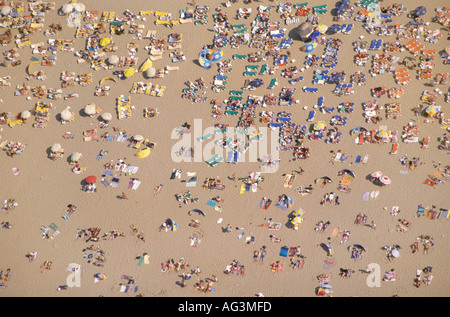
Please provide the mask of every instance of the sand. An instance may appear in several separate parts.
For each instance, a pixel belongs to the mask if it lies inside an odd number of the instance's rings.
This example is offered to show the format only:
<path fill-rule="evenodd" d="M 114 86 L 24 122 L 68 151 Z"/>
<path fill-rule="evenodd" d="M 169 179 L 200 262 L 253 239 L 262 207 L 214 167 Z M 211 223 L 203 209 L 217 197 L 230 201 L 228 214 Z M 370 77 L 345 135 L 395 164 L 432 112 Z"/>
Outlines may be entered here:
<path fill-rule="evenodd" d="M 79 64 L 73 53 L 57 52 L 57 65 L 43 68 L 47 77 L 45 81 L 26 81 L 26 68 L 32 56 L 30 47 L 19 49 L 22 65 L 0 69 L 2 76 L 11 75 L 11 86 L 0 88 L 0 110 L 16 113 L 33 108 L 39 99 L 13 95 L 17 84 L 60 88 L 60 72 L 70 70 L 77 74 L 93 72 L 93 83 L 86 87 L 76 86 L 63 89 L 63 94 L 78 93 L 80 97 L 69 101 L 42 99 L 53 104 L 49 126 L 44 129 L 32 128 L 32 122 L 12 128 L 2 126 L 1 138 L 26 143 L 25 153 L 11 158 L 0 152 L 2 175 L 0 200 L 14 198 L 19 205 L 13 210 L 1 213 L 1 221 L 9 221 L 14 228 L 0 230 L 2 245 L 0 268 L 10 268 L 13 274 L 0 296 L 39 297 L 80 296 L 130 297 L 141 293 L 147 297 L 250 297 L 260 292 L 269 297 L 314 297 L 318 274 L 331 273 L 334 297 L 418 296 L 425 297 L 448 295 L 448 219 L 434 220 L 416 216 L 417 205 L 449 209 L 448 183 L 429 187 L 422 182 L 436 170 L 432 162 L 440 162 L 442 167 L 448 164 L 448 151 L 439 150 L 437 138 L 445 132 L 437 120 L 430 124 L 423 123 L 426 117 L 419 117 L 420 137 L 431 136 L 431 146 L 423 150 L 418 143 L 400 143 L 397 155 L 389 155 L 391 144 L 355 144 L 349 130 L 359 126 L 377 129 L 379 125 L 401 132 L 404 125 L 415 119 L 410 109 L 419 103 L 422 91 L 429 88 L 424 81 L 414 80 L 404 86 L 405 94 L 401 97 L 402 115 L 396 120 L 383 119 L 380 124 L 366 124 L 361 103 L 372 99 L 370 89 L 384 84 L 388 88 L 397 86 L 391 73 L 371 78 L 366 65 L 367 86 L 356 87 L 354 95 L 338 97 L 333 94 L 334 85 L 317 86 L 320 92 L 311 95 L 300 90 L 303 85 L 312 86 L 313 70 L 309 69 L 302 73 L 306 80 L 295 85 L 300 103 L 287 108 L 274 105 L 265 110 L 293 112 L 293 121 L 304 125 L 309 111 L 320 96 L 324 96 L 326 105 L 334 106 L 343 101 L 355 102 L 355 111 L 349 116 L 340 144 L 329 145 L 322 141 L 306 140 L 304 144 L 312 149 L 310 159 L 291 161 L 292 152 L 282 152 L 278 173 L 266 174 L 259 191 L 239 194 L 240 182 L 228 179 L 233 173 L 245 178 L 249 172 L 259 170 L 260 163 L 244 162 L 234 165 L 223 162 L 212 168 L 204 162 L 174 163 L 170 152 L 176 141 L 170 138 L 173 129 L 186 122 L 202 119 L 203 129 L 218 123 L 210 118 L 211 99 L 225 100 L 230 89 L 241 89 L 245 78 L 241 75 L 248 61 L 233 60 L 227 90 L 218 93 L 206 88 L 207 103 L 194 103 L 180 97 L 185 82 L 202 76 L 209 88 L 216 72 L 215 65 L 208 71 L 197 64 L 198 54 L 205 44 L 211 44 L 214 36 L 212 15 L 218 2 L 202 1 L 211 7 L 209 25 L 197 26 L 192 23 L 176 26 L 173 30 L 154 24 L 155 16 L 147 16 L 144 30 L 156 30 L 158 37 L 165 38 L 172 32 L 183 33 L 182 48 L 187 60 L 173 65 L 166 51 L 155 67 L 180 66 L 163 78 L 147 80 L 140 73 L 126 80 L 110 83 L 112 90 L 107 97 L 94 97 L 95 84 L 104 77 L 112 75 L 112 70 L 91 70 L 88 63 Z M 99 134 L 116 127 L 133 135 L 140 134 L 158 144 L 149 157 L 139 160 L 127 143 L 83 142 L 82 131 L 96 127 L 98 119 L 82 116 L 82 110 L 89 102 L 114 115 L 107 129 L 99 129 Z M 129 176 L 120 177 L 119 188 L 104 187 L 98 181 L 96 194 L 81 191 L 82 180 L 90 174 L 100 178 L 104 171 L 103 165 L 111 160 L 116 163 L 119 158 L 139 166 L 136 176 L 143 183 L 136 191 L 127 189 Z M 182 1 L 85 1 L 86 8 L 120 13 L 127 9 L 137 14 L 141 10 L 168 11 L 177 19 L 179 9 L 192 5 Z M 336 71 L 345 70 L 350 74 L 360 69 L 353 61 L 353 43 L 361 34 L 369 41 L 378 36 L 366 32 L 360 23 L 353 21 L 355 28 L 350 35 L 336 34 L 343 42 Z M 240 2 L 226 9 L 231 23 L 252 23 L 258 5 L 276 5 L 268 0 L 249 4 Z M 186 282 L 187 288 L 179 287 L 181 272 L 161 272 L 161 263 L 171 259 L 177 261 L 183 257 L 192 269 L 200 268 L 202 273 Z M 395 282 L 381 282 L 380 287 L 368 287 L 366 274 L 360 273 L 370 263 L 379 264 L 381 276 L 393 267 L 399 276 Z M 125 237 L 88 243 L 76 238 L 77 230 L 100 227 L 101 235 L 114 229 L 125 233 Z M 132 83 L 137 81 L 151 81 L 167 87 L 162 98 L 129 94 Z M 148 39 L 139 40 L 125 33 L 113 38 L 119 49 L 116 55 L 127 56 L 126 44 L 132 41 L 139 44 L 139 65 L 147 56 Z M 197 186 L 190 189 L 198 204 L 179 204 L 173 195 L 188 189 L 183 182 L 187 172 L 197 172 Z M 279 256 L 280 246 L 300 246 L 305 260 L 304 268 L 295 270 L 289 267 L 289 258 Z M 116 97 L 122 94 L 130 96 L 135 109 L 132 118 L 119 121 L 115 115 Z M 337 192 L 338 170 L 350 167 L 357 175 L 350 194 Z M 56 287 L 66 284 L 68 263 L 81 264 L 81 285 L 58 292 Z M 105 251 L 105 267 L 96 267 L 83 258 L 83 249 L 92 244 Z M 45 25 L 60 22 L 64 29 L 55 37 L 63 39 L 74 39 L 75 28 L 66 27 L 66 19 L 52 11 L 45 15 Z M 428 255 L 410 252 L 410 245 L 422 234 L 431 235 L 435 244 Z M 416 271 L 432 265 L 434 277 L 430 286 L 413 287 Z M 307 213 L 298 231 L 287 228 L 288 214 L 299 207 Z M 194 282 L 216 275 L 215 292 L 204 294 L 193 289 Z M 377 169 L 392 178 L 392 184 L 382 189 L 365 178 Z M 419 158 L 424 164 L 404 175 L 399 172 L 405 169 L 399 161 L 403 154 Z M 67 159 L 72 152 L 82 152 L 80 165 L 88 170 L 79 176 L 73 173 Z M 221 191 L 202 190 L 201 184 L 206 177 L 219 177 L 227 189 Z M 119 292 L 122 274 L 133 276 L 139 292 Z M 197 230 L 187 225 L 191 219 L 198 219 L 203 237 L 198 247 L 190 247 L 190 239 Z M 246 276 L 224 275 L 225 269 L 234 259 L 246 267 Z M 76 114 L 75 121 L 62 126 L 55 117 L 69 105 Z M 48 158 L 48 148 L 57 141 L 65 149 L 65 158 L 54 161 Z M 347 247 L 354 243 L 365 245 L 367 251 L 361 260 L 352 260 Z M 329 243 L 333 248 L 334 268 L 325 271 L 322 264 L 328 256 L 319 243 Z M 300 168 L 306 171 L 297 177 L 292 188 L 283 188 L 284 174 Z M 257 95 L 273 92 L 277 95 L 283 86 L 292 86 L 277 72 L 279 84 L 272 92 L 263 86 L 252 92 Z M 61 233 L 53 239 L 43 239 L 40 227 L 57 224 Z M 282 193 L 294 199 L 292 209 L 284 211 L 274 206 Z M 305 53 L 299 51 L 300 42 L 295 41 L 290 50 L 299 68 L 303 67 Z M 342 244 L 330 234 L 337 227 L 351 231 L 350 240 Z M 382 246 L 401 245 L 400 257 L 389 262 Z M 361 212 L 377 224 L 376 229 L 354 224 L 355 216 Z M 323 195 L 334 191 L 339 197 L 340 205 L 319 205 Z M 168 217 L 178 222 L 178 231 L 158 232 L 158 228 Z M 254 9 L 249 20 L 236 21 L 234 14 L 240 6 Z M 204 203 L 217 194 L 224 199 L 221 214 Z M 228 46 L 223 49 L 226 60 L 236 53 L 245 54 L 255 51 L 246 45 L 235 51 Z M 266 246 L 268 253 L 263 263 L 253 263 L 252 252 Z M 283 224 L 278 232 L 257 226 L 270 218 Z M 350 155 L 344 163 L 331 164 L 332 152 L 339 150 Z M 434 1 L 427 5 L 426 21 L 430 21 L 436 7 L 445 6 L 445 1 Z M 395 231 L 399 219 L 408 219 L 413 225 L 406 233 Z M 335 181 L 322 189 L 312 181 L 325 174 Z M 160 116 L 143 119 L 142 110 L 149 106 L 158 108 Z M 303 196 L 293 190 L 298 186 L 314 185 L 313 194 Z M 78 207 L 68 223 L 62 219 L 70 202 Z M 321 220 L 331 223 L 326 233 L 314 232 L 314 226 Z M 349 268 L 356 271 L 349 280 L 339 277 L 339 268 Z M 272 273 L 269 265 L 277 260 L 285 265 L 282 273 Z M 447 42 L 444 35 L 436 45 L 424 42 L 427 48 L 445 49 Z M 363 192 L 381 191 L 376 200 L 362 201 Z M 263 195 L 274 201 L 267 211 L 258 207 Z M 132 224 L 145 233 L 145 242 L 139 240 L 130 230 Z M 357 155 L 370 154 L 367 164 L 351 164 Z M 144 253 L 149 253 L 149 264 L 137 266 L 137 258 Z M 434 73 L 448 70 L 436 55 Z M 174 167 L 183 170 L 181 179 L 169 180 Z M 235 126 L 238 117 L 224 116 L 220 122 Z M 40 272 L 40 265 L 47 260 L 53 262 L 51 270 Z M 332 25 L 332 15 L 320 15 L 320 23 Z M 48 40 L 41 32 L 32 36 L 32 43 Z M 34 262 L 29 263 L 25 255 L 33 251 L 39 252 Z M 76 51 L 85 47 L 85 40 L 77 39 L 74 46 Z M 108 277 L 96 284 L 93 275 L 100 272 Z M 205 210 L 206 217 L 187 212 L 194 208 Z M 401 211 L 396 217 L 389 214 L 392 206 L 399 206 Z M 394 18 L 394 23 L 406 23 L 409 19 L 404 15 Z M 316 118 L 328 122 L 332 115 L 318 113 Z M 67 130 L 75 134 L 73 141 L 61 137 Z M 271 233 L 283 239 L 279 244 L 269 241 Z M 421 1 L 407 1 L 408 10 L 420 5 Z M 95 159 L 102 148 L 109 152 L 102 160 Z M 160 194 L 154 196 L 154 186 L 165 184 Z M 273 8 L 270 21 L 282 21 Z M 255 236 L 255 244 L 245 244 L 246 236 Z M 228 223 L 234 228 L 230 234 L 221 231 Z M 442 29 L 442 25 L 431 23 L 429 29 Z M 12 167 L 20 168 L 20 175 L 13 176 Z M 123 192 L 127 193 L 128 200 L 116 198 Z M 411 54 L 405 51 L 395 54 L 402 58 Z M 447 107 L 441 94 L 437 103 Z M 391 102 L 387 97 L 381 97 L 380 104 Z M 322 54 L 324 47 L 320 45 L 314 53 Z M 265 82 L 270 82 L 270 75 L 263 75 Z M 240 232 L 245 232 L 243 239 L 236 238 Z M 289 31 L 299 24 L 285 26 Z M 16 46 L 11 42 L 3 51 Z M 314 0 L 309 6 L 323 4 Z M 384 6 L 395 2 L 384 0 Z M 383 39 L 394 40 L 395 35 Z"/>

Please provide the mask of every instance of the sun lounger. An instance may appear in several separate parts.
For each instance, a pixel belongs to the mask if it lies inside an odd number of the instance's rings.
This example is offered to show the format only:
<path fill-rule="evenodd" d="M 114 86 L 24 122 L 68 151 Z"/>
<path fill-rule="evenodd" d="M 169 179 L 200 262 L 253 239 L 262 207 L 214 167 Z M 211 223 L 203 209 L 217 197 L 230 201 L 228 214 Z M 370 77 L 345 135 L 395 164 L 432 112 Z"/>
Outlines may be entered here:
<path fill-rule="evenodd" d="M 206 163 L 210 164 L 216 160 L 219 156 L 220 155 L 216 154 L 214 155 L 209 159 L 205 161 L 208 162 Z"/>
<path fill-rule="evenodd" d="M 213 167 L 224 160 L 224 158 L 222 157 L 220 157 L 218 158 L 211 163 L 209 164 Z"/>

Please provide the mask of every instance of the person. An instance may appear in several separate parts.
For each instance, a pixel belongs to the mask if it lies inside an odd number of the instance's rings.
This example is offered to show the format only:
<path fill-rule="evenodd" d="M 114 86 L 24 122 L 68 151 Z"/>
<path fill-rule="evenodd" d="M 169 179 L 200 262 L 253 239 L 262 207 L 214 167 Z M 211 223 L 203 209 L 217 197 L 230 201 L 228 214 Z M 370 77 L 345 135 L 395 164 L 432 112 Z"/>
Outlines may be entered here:
<path fill-rule="evenodd" d="M 257 250 L 255 250 L 253 254 L 253 259 L 255 263 L 260 255 L 259 251 Z"/>
<path fill-rule="evenodd" d="M 199 267 L 197 265 L 197 268 L 196 268 L 194 273 L 197 275 L 199 275 L 201 272 Z"/>
<path fill-rule="evenodd" d="M 263 262 L 267 252 L 264 246 L 261 251 L 260 258 L 260 262 Z"/>
<path fill-rule="evenodd" d="M 121 197 L 123 199 L 128 199 L 128 198 L 125 193 L 126 192 L 122 192 Z"/>
<path fill-rule="evenodd" d="M 414 283 L 415 287 L 419 288 L 421 286 L 421 282 L 420 275 L 419 273 L 418 276 L 417 274 L 414 280 Z"/>
<path fill-rule="evenodd" d="M 376 229 L 376 225 L 375 221 L 372 221 L 371 223 L 371 227 L 372 229 Z"/>

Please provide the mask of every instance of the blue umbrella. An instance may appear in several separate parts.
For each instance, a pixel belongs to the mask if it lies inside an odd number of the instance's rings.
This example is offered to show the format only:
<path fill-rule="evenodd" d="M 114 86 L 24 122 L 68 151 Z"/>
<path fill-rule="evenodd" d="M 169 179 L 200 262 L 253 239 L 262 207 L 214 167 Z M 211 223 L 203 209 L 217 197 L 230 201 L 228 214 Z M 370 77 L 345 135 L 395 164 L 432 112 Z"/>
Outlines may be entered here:
<path fill-rule="evenodd" d="M 310 36 L 310 37 L 312 40 L 317 39 L 320 35 L 321 34 L 320 31 L 317 30 L 313 32 Z"/>
<path fill-rule="evenodd" d="M 343 5 L 341 5 L 336 8 L 336 13 L 337 15 L 341 15 L 345 13 L 347 9 L 347 6 Z"/>
<path fill-rule="evenodd" d="M 338 5 L 339 6 L 344 6 L 342 5 L 349 6 L 351 4 L 350 0 L 341 0 Z"/>
<path fill-rule="evenodd" d="M 425 7 L 424 6 L 420 6 L 416 8 L 415 11 L 415 15 L 418 16 L 418 17 L 423 15 L 426 14 L 427 11 Z"/>

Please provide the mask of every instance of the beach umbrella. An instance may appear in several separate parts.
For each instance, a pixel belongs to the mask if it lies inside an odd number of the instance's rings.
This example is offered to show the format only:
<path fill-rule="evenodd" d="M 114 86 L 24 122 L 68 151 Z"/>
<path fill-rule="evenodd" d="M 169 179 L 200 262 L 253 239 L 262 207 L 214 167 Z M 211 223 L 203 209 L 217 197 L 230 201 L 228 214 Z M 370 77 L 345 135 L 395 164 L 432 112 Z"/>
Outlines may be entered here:
<path fill-rule="evenodd" d="M 317 178 L 314 182 L 316 183 L 320 180 L 326 179 L 328 182 L 332 182 L 332 179 L 330 177 L 326 176 L 324 176 Z"/>
<path fill-rule="evenodd" d="M 188 212 L 189 216 L 190 215 L 194 212 L 196 212 L 205 217 L 206 217 L 206 215 L 202 210 L 198 209 L 193 209 L 189 211 Z"/>
<path fill-rule="evenodd" d="M 78 152 L 73 152 L 75 153 L 72 153 L 70 158 L 72 162 L 76 162 L 79 161 L 80 158 L 81 160 L 82 154 Z"/>
<path fill-rule="evenodd" d="M 31 112 L 27 110 L 25 112 L 24 110 L 21 114 L 21 119 L 25 119 L 25 120 L 31 117 Z"/>
<path fill-rule="evenodd" d="M 349 246 L 348 249 L 348 250 L 352 250 L 353 248 L 357 248 L 362 250 L 366 252 L 366 248 L 360 244 L 353 244 Z"/>
<path fill-rule="evenodd" d="M 320 243 L 320 246 L 326 250 L 328 254 L 328 256 L 332 256 L 332 249 L 331 245 L 324 243 Z"/>
<path fill-rule="evenodd" d="M 61 10 L 64 14 L 68 14 L 72 12 L 74 8 L 75 3 L 70 3 L 68 4 L 64 4 L 61 9 Z"/>
<path fill-rule="evenodd" d="M 390 178 L 384 175 L 383 175 L 378 178 L 380 182 L 384 185 L 389 185 L 391 182 Z"/>
<path fill-rule="evenodd" d="M 318 38 L 321 34 L 319 30 L 315 30 L 310 36 L 311 39 L 314 40 Z"/>
<path fill-rule="evenodd" d="M 11 8 L 10 6 L 3 6 L 1 10 L 1 14 L 2 16 L 6 16 L 10 14 L 12 9 Z"/>
<path fill-rule="evenodd" d="M 62 147 L 61 144 L 57 143 L 56 143 L 52 145 L 51 150 L 54 154 L 55 153 L 58 152 L 61 148 Z"/>
<path fill-rule="evenodd" d="M 67 109 L 66 109 L 61 112 L 61 119 L 65 121 L 69 121 L 72 117 L 72 113 Z"/>
<path fill-rule="evenodd" d="M 147 78 L 151 78 L 155 76 L 156 74 L 156 69 L 153 67 L 148 68 L 145 72 L 145 74 Z"/>
<path fill-rule="evenodd" d="M 127 78 L 131 77 L 136 71 L 136 69 L 132 67 L 130 67 L 126 69 L 124 73 L 124 76 Z"/>
<path fill-rule="evenodd" d="M 320 32 L 320 34 L 325 34 L 328 29 L 328 26 L 327 26 L 323 24 L 319 24 L 316 29 L 316 30 Z"/>
<path fill-rule="evenodd" d="M 345 13 L 347 9 L 348 6 L 344 5 L 339 5 L 336 9 L 336 15 L 341 15 Z"/>
<path fill-rule="evenodd" d="M 334 24 L 328 29 L 328 33 L 336 33 L 340 30 L 341 26 L 338 24 Z"/>
<path fill-rule="evenodd" d="M 111 41 L 110 37 L 104 37 L 106 38 L 102 38 L 99 43 L 102 47 L 107 45 L 111 43 Z"/>
<path fill-rule="evenodd" d="M 297 210 L 293 212 L 293 216 L 298 217 L 302 217 L 304 215 L 305 211 L 302 209 L 301 208 L 297 209 Z"/>
<path fill-rule="evenodd" d="M 95 105 L 91 104 L 89 105 L 88 105 L 84 108 L 84 112 L 89 115 L 92 115 L 96 113 L 96 109 Z"/>
<path fill-rule="evenodd" d="M 106 275 L 102 273 L 97 273 L 93 276 L 97 279 L 100 280 L 104 280 L 106 279 Z"/>
<path fill-rule="evenodd" d="M 171 222 L 172 231 L 176 231 L 178 227 L 177 222 L 173 221 L 172 219 Z"/>
<path fill-rule="evenodd" d="M 91 176 L 86 177 L 85 182 L 88 184 L 92 184 L 96 182 L 97 181 L 97 177 L 93 175 L 89 175 Z"/>
<path fill-rule="evenodd" d="M 296 34 L 299 36 L 301 41 L 305 41 L 309 39 L 309 37 L 314 30 L 314 26 L 311 24 L 307 22 L 302 22 L 295 30 Z"/>
<path fill-rule="evenodd" d="M 151 149 L 149 148 L 147 148 L 142 150 L 137 153 L 136 152 L 136 157 L 140 158 L 144 158 L 148 156 L 149 156 L 150 152 L 151 154 Z"/>
<path fill-rule="evenodd" d="M 317 46 L 317 41 L 313 40 L 313 41 L 300 48 L 300 50 L 306 52 L 310 52 L 314 50 Z"/>
<path fill-rule="evenodd" d="M 425 7 L 424 6 L 420 6 L 418 7 L 414 10 L 414 14 L 415 16 L 419 17 L 426 14 L 427 11 Z"/>
<path fill-rule="evenodd" d="M 368 130 L 362 127 L 363 126 L 358 126 L 351 130 L 351 134 L 356 133 L 358 133 L 362 131 L 366 131 Z"/>
<path fill-rule="evenodd" d="M 400 255 L 398 249 L 393 249 L 391 252 L 392 256 L 396 258 L 398 258 Z"/>
<path fill-rule="evenodd" d="M 141 135 L 136 135 L 132 137 L 134 138 L 133 139 L 136 141 L 141 141 L 145 138 Z"/>
<path fill-rule="evenodd" d="M 320 131 L 325 129 L 326 128 L 326 124 L 325 121 L 316 121 L 316 122 L 313 127 L 314 130 Z"/>
<path fill-rule="evenodd" d="M 84 4 L 82 3 L 78 3 L 76 4 L 75 4 L 74 8 L 77 12 L 81 12 L 85 11 L 86 8 Z"/>
<path fill-rule="evenodd" d="M 120 60 L 120 58 L 116 55 L 112 55 L 107 59 L 109 60 L 107 60 L 109 64 L 114 65 L 118 64 Z"/>
<path fill-rule="evenodd" d="M 111 113 L 103 113 L 101 117 L 104 121 L 109 121 L 113 118 L 112 117 Z"/>
<path fill-rule="evenodd" d="M 387 138 L 389 135 L 389 131 L 385 130 L 380 130 L 379 132 L 378 130 L 377 137 L 382 138 Z"/>
<path fill-rule="evenodd" d="M 353 170 L 347 169 L 343 169 L 338 173 L 341 174 L 348 174 L 354 178 L 356 178 L 356 174 Z"/>
<path fill-rule="evenodd" d="M 296 226 L 302 223 L 303 222 L 303 218 L 299 216 L 296 216 L 295 218 L 291 220 L 291 223 L 295 226 Z"/>
<path fill-rule="evenodd" d="M 427 107 L 425 110 L 426 113 L 430 116 L 436 116 L 440 111 L 440 107 L 435 105 L 430 105 L 432 106 Z"/>
<path fill-rule="evenodd" d="M 374 172 L 371 174 L 369 175 L 372 177 L 378 178 L 383 175 L 381 171 L 378 171 Z"/>

